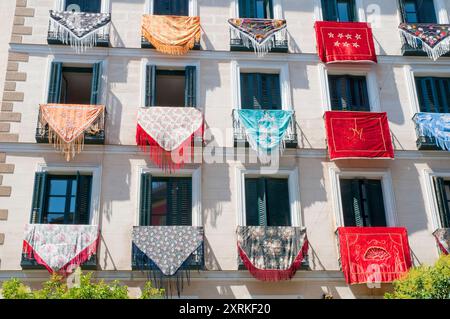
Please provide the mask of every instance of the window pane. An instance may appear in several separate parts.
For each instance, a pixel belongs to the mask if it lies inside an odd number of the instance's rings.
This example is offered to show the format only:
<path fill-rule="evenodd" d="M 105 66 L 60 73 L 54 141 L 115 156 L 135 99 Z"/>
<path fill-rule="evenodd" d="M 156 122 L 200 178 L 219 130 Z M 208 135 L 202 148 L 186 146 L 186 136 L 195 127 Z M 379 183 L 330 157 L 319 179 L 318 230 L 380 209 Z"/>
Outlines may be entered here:
<path fill-rule="evenodd" d="M 68 181 L 67 180 L 59 179 L 52 179 L 54 180 L 50 180 L 50 189 L 49 194 L 52 195 L 63 195 L 65 196 L 67 192 Z"/>
<path fill-rule="evenodd" d="M 49 197 L 48 202 L 48 210 L 47 208 L 48 213 L 63 213 L 65 212 L 66 198 L 64 197 Z"/>
<path fill-rule="evenodd" d="M 259 18 L 263 18 L 267 17 L 265 15 L 264 0 L 257 0 L 256 3 L 256 17 Z"/>
<path fill-rule="evenodd" d="M 53 224 L 64 224 L 64 214 L 48 214 L 44 219 L 44 223 Z"/>
<path fill-rule="evenodd" d="M 74 213 L 75 212 L 76 202 L 76 197 L 74 196 L 72 196 L 70 202 L 70 212 Z"/>
<path fill-rule="evenodd" d="M 76 196 L 77 194 L 77 180 L 75 179 L 73 180 L 72 181 L 72 185 L 71 194 L 72 196 Z"/>
<path fill-rule="evenodd" d="M 290 205 L 289 198 L 288 179 L 267 179 L 266 188 L 267 196 L 266 194 L 267 206 L 267 226 L 291 226 Z"/>
<path fill-rule="evenodd" d="M 349 14 L 349 3 L 347 2 L 338 2 L 337 4 L 337 8 L 339 20 L 341 22 L 348 22 L 350 21 Z"/>
<path fill-rule="evenodd" d="M 166 225 L 167 221 L 167 212 L 168 208 L 167 195 L 167 181 L 152 181 L 152 193 L 151 200 L 152 198 L 151 213 L 151 225 L 155 226 L 162 225 Z"/>

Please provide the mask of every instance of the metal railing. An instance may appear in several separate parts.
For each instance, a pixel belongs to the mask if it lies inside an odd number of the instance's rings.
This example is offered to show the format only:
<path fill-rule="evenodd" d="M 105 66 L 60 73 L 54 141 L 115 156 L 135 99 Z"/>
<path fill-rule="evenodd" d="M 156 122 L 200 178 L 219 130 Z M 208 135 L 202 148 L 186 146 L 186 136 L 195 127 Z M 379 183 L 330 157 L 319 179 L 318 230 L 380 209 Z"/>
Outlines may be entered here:
<path fill-rule="evenodd" d="M 414 121 L 415 125 L 415 129 L 417 138 L 416 143 L 418 150 L 442 150 L 436 145 L 436 141 L 434 137 L 425 136 L 421 134 L 420 128 L 416 120 L 417 116 L 420 113 L 416 113 L 413 118 L 412 120 Z"/>
<path fill-rule="evenodd" d="M 268 40 L 272 42 L 271 48 L 268 52 L 279 52 L 284 53 L 288 52 L 288 46 L 287 31 L 284 36 L 277 34 L 270 40 Z M 250 47 L 246 47 L 242 39 L 230 28 L 229 30 L 230 38 L 230 51 L 250 51 L 254 50 L 253 46 L 250 43 Z"/>
<path fill-rule="evenodd" d="M 109 47 L 110 35 L 110 26 L 103 28 L 96 33 L 96 46 L 99 47 Z M 49 24 L 47 36 L 47 43 L 50 44 L 56 44 L 60 45 L 64 44 L 60 39 L 60 33 L 56 30 L 54 28 L 51 22 L 49 20 Z"/>
<path fill-rule="evenodd" d="M 141 36 L 141 48 L 152 49 L 154 49 L 154 46 L 143 36 Z M 193 50 L 201 50 L 201 46 L 200 41 L 196 42 L 194 44 Z"/>

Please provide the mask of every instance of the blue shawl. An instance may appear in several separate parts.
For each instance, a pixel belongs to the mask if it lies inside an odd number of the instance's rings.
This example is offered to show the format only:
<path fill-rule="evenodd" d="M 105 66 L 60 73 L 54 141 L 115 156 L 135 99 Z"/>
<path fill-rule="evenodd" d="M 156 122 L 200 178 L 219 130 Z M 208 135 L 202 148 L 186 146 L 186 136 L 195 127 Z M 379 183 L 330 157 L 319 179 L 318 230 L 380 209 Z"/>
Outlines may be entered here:
<path fill-rule="evenodd" d="M 436 144 L 438 146 L 444 150 L 450 151 L 450 114 L 444 113 L 417 113 L 414 119 L 419 128 L 419 132 L 422 136 L 426 136 L 435 138 Z"/>

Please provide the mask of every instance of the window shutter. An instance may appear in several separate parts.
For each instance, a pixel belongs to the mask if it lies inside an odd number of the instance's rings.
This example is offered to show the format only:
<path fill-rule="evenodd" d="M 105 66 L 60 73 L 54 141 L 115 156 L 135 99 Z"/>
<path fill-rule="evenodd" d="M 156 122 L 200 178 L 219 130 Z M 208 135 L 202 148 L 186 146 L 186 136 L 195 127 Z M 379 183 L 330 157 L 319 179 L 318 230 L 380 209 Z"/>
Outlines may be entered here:
<path fill-rule="evenodd" d="M 329 80 L 330 97 L 332 110 L 357 111 L 370 111 L 370 106 L 367 89 L 366 78 L 362 76 L 330 75 Z"/>
<path fill-rule="evenodd" d="M 334 110 L 343 110 L 343 107 L 341 97 L 341 89 L 339 85 L 340 85 L 342 81 L 341 81 L 335 76 L 329 76 L 329 85 L 330 95 L 331 109 Z"/>
<path fill-rule="evenodd" d="M 267 194 L 267 226 L 291 226 L 290 205 L 289 198 L 288 179 L 276 179 L 272 178 L 266 180 Z"/>
<path fill-rule="evenodd" d="M 255 7 L 256 1 L 254 0 L 239 0 L 239 17 L 242 18 L 256 18 L 256 5 Z"/>
<path fill-rule="evenodd" d="M 322 8 L 323 20 L 326 21 L 337 21 L 337 5 L 336 0 L 322 0 Z"/>
<path fill-rule="evenodd" d="M 188 8 L 188 0 L 176 0 L 172 2 L 172 15 L 184 16 L 188 16 L 189 15 Z"/>
<path fill-rule="evenodd" d="M 150 226 L 151 218 L 151 198 L 152 176 L 148 173 L 141 173 L 140 194 L 139 218 L 139 226 Z"/>
<path fill-rule="evenodd" d="M 369 103 L 367 87 L 366 82 L 366 77 L 349 77 L 348 86 L 350 93 L 347 98 L 350 102 L 351 109 L 355 111 L 370 111 L 370 107 Z"/>
<path fill-rule="evenodd" d="M 440 221 L 443 228 L 449 228 L 450 226 L 450 207 L 449 207 L 447 195 L 445 189 L 444 179 L 441 177 L 434 177 L 433 179 L 434 183 L 437 201 Z"/>
<path fill-rule="evenodd" d="M 361 199 L 360 182 L 358 179 L 350 180 L 352 179 L 341 179 L 340 182 L 342 205 L 343 211 L 344 225 L 348 227 L 355 226 L 364 226 L 362 214 L 363 214 L 363 211 Z"/>
<path fill-rule="evenodd" d="M 145 94 L 145 106 L 147 107 L 151 106 L 155 106 L 156 102 L 156 66 L 154 65 L 147 65 L 146 68 L 146 73 Z"/>
<path fill-rule="evenodd" d="M 240 77 L 241 85 L 241 109 L 258 109 L 257 94 L 257 88 L 256 75 L 253 73 L 241 73 Z"/>
<path fill-rule="evenodd" d="M 356 16 L 355 0 L 348 0 L 349 16 L 349 22 L 355 22 L 357 21 Z"/>
<path fill-rule="evenodd" d="M 157 15 L 170 15 L 170 13 L 171 5 L 170 7 L 171 1 L 169 0 L 154 0 L 154 4 L 153 13 Z"/>
<path fill-rule="evenodd" d="M 416 85 L 419 103 L 421 112 L 439 112 L 439 108 L 437 98 L 435 83 L 434 79 L 430 77 L 420 77 L 416 79 Z"/>
<path fill-rule="evenodd" d="M 279 74 L 260 74 L 261 80 L 260 96 L 259 101 L 260 99 L 261 108 L 264 109 L 273 110 L 282 109 L 281 104 L 280 85 Z"/>
<path fill-rule="evenodd" d="M 246 226 L 259 226 L 258 199 L 258 179 L 245 179 L 245 192 L 246 214 Z"/>
<path fill-rule="evenodd" d="M 77 174 L 77 190 L 76 203 L 76 207 L 75 211 L 76 211 L 74 223 L 76 224 L 85 225 L 89 224 L 90 220 L 91 194 L 92 176 L 87 175 L 83 175 Z"/>
<path fill-rule="evenodd" d="M 437 21 L 435 9 L 434 4 L 434 0 L 418 0 L 420 1 L 416 1 L 417 5 L 417 12 L 419 16 L 420 21 L 418 22 L 423 23 L 437 23 Z"/>
<path fill-rule="evenodd" d="M 196 67 L 194 66 L 187 66 L 185 69 L 185 106 L 192 107 L 196 107 Z"/>
<path fill-rule="evenodd" d="M 406 21 L 407 23 L 406 19 L 406 15 L 405 11 L 404 2 L 406 0 L 398 0 L 398 7 L 401 17 L 401 21 L 405 23 Z"/>
<path fill-rule="evenodd" d="M 366 195 L 368 210 L 366 213 L 369 217 L 369 224 L 365 226 L 376 226 L 383 227 L 387 226 L 385 209 L 384 204 L 381 180 L 366 180 L 364 184 L 365 186 L 367 197 Z"/>
<path fill-rule="evenodd" d="M 444 113 L 450 113 L 450 79 L 448 78 L 437 78 L 436 80 L 437 84 L 437 88 L 438 92 L 437 93 L 439 104 L 439 112 Z"/>
<path fill-rule="evenodd" d="M 257 201 L 258 205 L 258 221 L 259 221 L 258 225 L 261 226 L 267 226 L 267 210 L 266 189 L 266 179 L 264 178 L 259 178 L 258 181 L 258 191 L 257 195 L 258 195 Z"/>
<path fill-rule="evenodd" d="M 32 208 L 30 220 L 30 224 L 40 223 L 42 222 L 42 218 L 45 202 L 45 197 L 47 182 L 47 172 L 36 172 L 35 176 L 32 201 Z"/>
<path fill-rule="evenodd" d="M 90 103 L 93 104 L 98 104 L 99 102 L 99 97 L 101 86 L 102 67 L 102 63 L 101 62 L 93 64 L 93 69 L 92 83 L 91 90 L 91 99 Z"/>
<path fill-rule="evenodd" d="M 169 179 L 167 192 L 168 196 L 168 200 L 167 225 L 188 226 L 192 226 L 192 183 L 191 178 L 173 178 Z"/>
<path fill-rule="evenodd" d="M 50 77 L 48 96 L 47 102 L 50 103 L 60 103 L 61 92 L 62 74 L 62 68 L 63 64 L 60 62 L 52 62 L 51 66 Z"/>
<path fill-rule="evenodd" d="M 364 215 L 363 208 L 363 207 L 361 199 L 361 195 L 360 181 L 356 179 L 351 181 L 352 199 L 352 206 L 351 206 L 353 213 L 355 222 L 355 226 L 364 226 L 363 213 Z"/>

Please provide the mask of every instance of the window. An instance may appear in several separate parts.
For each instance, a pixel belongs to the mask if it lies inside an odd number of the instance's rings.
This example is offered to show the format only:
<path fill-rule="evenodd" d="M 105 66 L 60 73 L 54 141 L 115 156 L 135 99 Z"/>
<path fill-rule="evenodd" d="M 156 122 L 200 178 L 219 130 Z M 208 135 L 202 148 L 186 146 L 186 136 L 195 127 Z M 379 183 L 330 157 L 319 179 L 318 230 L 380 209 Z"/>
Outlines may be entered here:
<path fill-rule="evenodd" d="M 245 178 L 245 189 L 246 223 L 247 226 L 290 226 L 291 224 L 288 179 L 284 178 Z"/>
<path fill-rule="evenodd" d="M 65 3 L 65 10 L 68 11 L 86 12 L 99 13 L 101 12 L 101 0 L 66 0 Z"/>
<path fill-rule="evenodd" d="M 362 76 L 338 75 L 328 75 L 329 88 L 330 92 L 331 106 L 331 110 L 348 111 L 370 111 L 369 99 L 366 81 L 366 77 Z"/>
<path fill-rule="evenodd" d="M 45 172 L 36 173 L 35 180 L 32 210 L 31 223 L 58 224 L 89 224 L 90 216 L 91 189 L 92 179 L 92 175 L 82 175 L 78 173 L 75 175 L 52 175 Z"/>
<path fill-rule="evenodd" d="M 144 172 L 141 176 L 140 216 L 140 226 L 188 226 L 192 225 L 192 177 L 159 177 L 153 176 Z"/>
<path fill-rule="evenodd" d="M 239 18 L 252 18 L 269 19 L 273 19 L 273 9 L 272 0 L 239 0 Z"/>
<path fill-rule="evenodd" d="M 159 69 L 154 65 L 147 65 L 146 73 L 145 106 L 181 106 L 196 107 L 196 66 L 188 66 L 183 70 L 173 70 Z"/>
<path fill-rule="evenodd" d="M 373 179 L 340 179 L 341 198 L 342 202 L 344 225 L 348 227 L 355 226 L 387 226 L 381 180 Z"/>
<path fill-rule="evenodd" d="M 154 0 L 153 4 L 154 6 L 153 10 L 153 14 L 158 15 L 167 15 L 188 16 L 189 14 L 189 1 L 187 0 Z"/>
<path fill-rule="evenodd" d="M 279 74 L 251 73 L 240 73 L 241 97 L 241 109 L 259 109 L 276 110 L 282 109 L 280 89 L 280 79 Z"/>
<path fill-rule="evenodd" d="M 99 104 L 99 97 L 101 73 L 101 63 L 96 63 L 92 65 L 66 65 L 60 62 L 53 62 L 51 66 L 48 96 L 48 103 L 81 104 Z"/>
<path fill-rule="evenodd" d="M 437 23 L 436 13 L 433 0 L 400 0 L 400 8 L 402 16 L 403 21 L 407 23 Z"/>
<path fill-rule="evenodd" d="M 441 177 L 434 177 L 433 180 L 436 193 L 437 202 L 438 206 L 438 210 L 440 223 L 440 227 L 445 228 L 450 228 L 450 180 L 446 180 Z"/>
<path fill-rule="evenodd" d="M 445 113 L 450 113 L 450 78 L 434 77 L 416 77 L 415 79 L 417 94 L 420 110 L 422 112 Z"/>
<path fill-rule="evenodd" d="M 355 14 L 355 0 L 322 0 L 322 4 L 323 20 L 326 21 L 352 22 L 356 21 Z"/>

